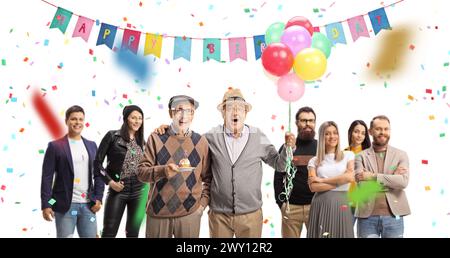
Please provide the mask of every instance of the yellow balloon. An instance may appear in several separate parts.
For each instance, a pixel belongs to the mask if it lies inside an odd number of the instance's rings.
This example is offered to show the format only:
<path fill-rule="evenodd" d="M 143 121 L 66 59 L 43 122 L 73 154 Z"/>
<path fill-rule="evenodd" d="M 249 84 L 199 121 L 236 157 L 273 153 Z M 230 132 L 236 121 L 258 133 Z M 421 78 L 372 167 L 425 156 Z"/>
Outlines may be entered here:
<path fill-rule="evenodd" d="M 326 57 L 320 50 L 312 48 L 305 48 L 298 53 L 295 58 L 293 66 L 294 70 L 298 77 L 305 81 L 311 81 L 319 79 L 326 71 L 327 61 Z"/>

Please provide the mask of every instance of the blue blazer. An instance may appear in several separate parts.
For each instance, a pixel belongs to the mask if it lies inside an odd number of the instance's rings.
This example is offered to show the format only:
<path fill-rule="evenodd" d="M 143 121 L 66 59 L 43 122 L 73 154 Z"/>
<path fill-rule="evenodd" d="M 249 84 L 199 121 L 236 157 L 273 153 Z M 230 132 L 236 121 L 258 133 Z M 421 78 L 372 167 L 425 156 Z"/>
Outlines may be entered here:
<path fill-rule="evenodd" d="M 42 170 L 41 193 L 41 207 L 42 209 L 51 207 L 56 212 L 64 213 L 69 210 L 72 200 L 74 180 L 74 172 L 73 163 L 67 135 L 59 139 L 51 142 L 49 142 L 44 158 Z M 96 200 L 102 201 L 103 194 L 105 186 L 99 173 L 94 173 L 93 166 L 93 162 L 95 158 L 97 147 L 96 143 L 88 140 L 82 137 L 82 139 L 89 155 L 89 179 L 88 197 L 94 205 Z M 48 202 L 53 198 L 56 202 L 52 205 Z M 53 178 L 55 174 L 55 179 L 53 184 Z"/>

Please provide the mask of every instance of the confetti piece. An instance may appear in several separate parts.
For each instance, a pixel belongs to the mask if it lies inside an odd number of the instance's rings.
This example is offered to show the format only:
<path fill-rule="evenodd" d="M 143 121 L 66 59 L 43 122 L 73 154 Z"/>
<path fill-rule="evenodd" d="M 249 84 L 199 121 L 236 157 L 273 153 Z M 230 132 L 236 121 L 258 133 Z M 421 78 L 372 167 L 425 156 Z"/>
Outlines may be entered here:
<path fill-rule="evenodd" d="M 271 118 L 273 120 L 275 120 L 276 119 L 276 115 L 272 115 Z"/>
<path fill-rule="evenodd" d="M 48 46 L 49 42 L 48 38 L 47 40 L 46 38 L 44 41 L 44 46 Z"/>
<path fill-rule="evenodd" d="M 127 94 L 124 94 L 121 96 L 125 99 L 127 99 L 128 98 Z"/>
<path fill-rule="evenodd" d="M 95 222 L 96 218 L 95 220 L 95 217 L 91 217 L 90 220 L 91 222 Z"/>
<path fill-rule="evenodd" d="M 435 116 L 433 115 L 431 115 L 427 118 L 429 118 L 429 120 L 435 120 Z"/>
<path fill-rule="evenodd" d="M 428 164 L 428 160 L 422 160 L 422 164 Z"/>
<path fill-rule="evenodd" d="M 267 224 L 269 220 L 267 219 L 266 219 L 262 222 L 265 224 Z"/>
<path fill-rule="evenodd" d="M 268 186 L 272 183 L 270 182 L 266 182 L 266 184 L 264 185 Z"/>
<path fill-rule="evenodd" d="M 6 171 L 8 173 L 13 173 L 13 168 L 7 168 Z"/>
<path fill-rule="evenodd" d="M 426 89 L 425 93 L 426 92 L 428 94 L 432 94 L 432 90 L 430 89 Z"/>
<path fill-rule="evenodd" d="M 410 95 L 408 95 L 408 99 L 410 100 L 414 100 L 414 97 Z"/>
<path fill-rule="evenodd" d="M 86 196 L 85 192 L 84 194 L 83 192 L 81 195 L 82 198 L 85 198 Z"/>
<path fill-rule="evenodd" d="M 91 93 L 94 98 L 96 95 L 96 91 L 94 90 L 92 90 L 92 93 Z"/>
<path fill-rule="evenodd" d="M 27 230 L 27 228 L 22 228 L 22 231 L 26 232 Z"/>
<path fill-rule="evenodd" d="M 432 224 L 433 227 L 435 227 L 437 223 L 436 221 L 433 221 Z"/>
<path fill-rule="evenodd" d="M 341 211 L 344 211 L 348 209 L 348 206 L 346 205 L 341 205 L 340 208 Z"/>
<path fill-rule="evenodd" d="M 431 189 L 431 187 L 429 186 L 425 186 L 425 191 L 430 191 Z"/>
<path fill-rule="evenodd" d="M 55 85 L 53 85 L 52 88 L 52 90 L 57 90 L 57 86 Z"/>
<path fill-rule="evenodd" d="M 277 9 L 279 10 L 277 11 L 281 11 L 283 7 L 284 6 L 280 4 L 280 6 L 279 4 Z"/>
<path fill-rule="evenodd" d="M 92 55 L 94 54 L 92 53 L 94 53 L 92 49 L 89 49 L 89 54 Z"/>
<path fill-rule="evenodd" d="M 416 47 L 412 44 L 410 44 L 409 47 L 410 50 L 414 50 L 415 48 Z"/>
<path fill-rule="evenodd" d="M 16 97 L 12 97 L 11 99 L 11 103 L 12 101 L 13 103 L 17 102 L 17 98 Z"/>
<path fill-rule="evenodd" d="M 56 204 L 56 199 L 55 201 L 52 197 L 48 202 L 50 205 L 54 205 L 55 202 Z"/>
<path fill-rule="evenodd" d="M 85 125 L 87 127 L 91 126 L 90 125 L 88 121 Z"/>
<path fill-rule="evenodd" d="M 81 178 L 75 178 L 74 181 L 74 183 L 79 184 L 81 180 L 79 179 Z"/>
<path fill-rule="evenodd" d="M 166 57 L 165 62 L 166 64 L 170 64 L 170 62 Z"/>
<path fill-rule="evenodd" d="M 160 109 L 164 109 L 164 108 L 163 104 L 158 104 L 158 108 Z"/>
<path fill-rule="evenodd" d="M 449 62 L 447 62 L 443 64 L 444 67 L 448 67 L 449 66 Z"/>
<path fill-rule="evenodd" d="M 5 190 L 6 188 L 5 184 L 4 186 L 3 184 L 0 188 L 1 190 Z"/>
<path fill-rule="evenodd" d="M 249 13 L 250 11 L 250 9 L 249 8 L 245 8 L 244 11 L 245 13 Z"/>
<path fill-rule="evenodd" d="M 72 216 L 77 216 L 77 211 L 76 210 L 72 210 L 71 213 Z"/>
<path fill-rule="evenodd" d="M 22 128 L 18 131 L 21 133 L 23 133 L 25 129 L 23 128 Z"/>
<path fill-rule="evenodd" d="M 395 171 L 397 168 L 398 167 L 394 165 L 394 166 L 389 167 L 389 168 L 391 171 Z"/>
<path fill-rule="evenodd" d="M 317 8 L 313 8 L 313 12 L 316 13 L 320 12 L 319 11 L 319 9 Z"/>
<path fill-rule="evenodd" d="M 445 133 L 440 133 L 440 137 L 443 138 L 441 137 L 445 137 Z"/>
<path fill-rule="evenodd" d="M 204 26 L 204 23 L 203 22 L 199 22 L 199 26 Z"/>
<path fill-rule="evenodd" d="M 209 11 L 213 10 L 214 6 L 215 5 L 210 4 L 208 8 L 208 10 L 211 10 Z"/>
<path fill-rule="evenodd" d="M 1 63 L 2 61 L 2 66 L 6 66 L 6 61 L 7 60 L 3 59 L 2 59 Z"/>
<path fill-rule="evenodd" d="M 116 178 L 120 178 L 120 175 L 116 174 L 115 175 Z"/>
<path fill-rule="evenodd" d="M 40 154 L 44 154 L 44 151 L 45 150 L 41 149 L 37 152 Z"/>

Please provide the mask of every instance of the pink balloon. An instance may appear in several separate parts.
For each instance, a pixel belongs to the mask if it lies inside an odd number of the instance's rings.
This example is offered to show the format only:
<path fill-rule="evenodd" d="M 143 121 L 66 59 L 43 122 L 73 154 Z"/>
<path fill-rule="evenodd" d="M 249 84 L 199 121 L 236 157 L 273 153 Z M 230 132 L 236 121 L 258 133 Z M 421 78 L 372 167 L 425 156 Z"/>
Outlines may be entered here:
<path fill-rule="evenodd" d="M 294 102 L 298 100 L 303 96 L 305 88 L 304 83 L 297 75 L 293 73 L 289 73 L 281 77 L 280 78 L 277 83 L 277 92 L 280 97 L 284 100 L 290 102 Z"/>
<path fill-rule="evenodd" d="M 312 38 L 308 30 L 301 26 L 295 25 L 294 25 L 285 29 L 281 37 L 281 43 L 283 43 L 289 47 L 294 56 L 303 49 L 305 48 L 309 48 L 311 45 Z"/>

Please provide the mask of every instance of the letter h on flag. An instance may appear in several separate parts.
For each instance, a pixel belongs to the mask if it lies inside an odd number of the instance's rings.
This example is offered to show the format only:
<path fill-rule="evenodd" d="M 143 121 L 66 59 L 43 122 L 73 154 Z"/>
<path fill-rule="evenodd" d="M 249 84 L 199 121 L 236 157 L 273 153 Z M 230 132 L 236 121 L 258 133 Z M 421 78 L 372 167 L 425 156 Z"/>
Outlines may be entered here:
<path fill-rule="evenodd" d="M 58 7 L 51 24 L 50 26 L 50 30 L 52 28 L 58 28 L 62 33 L 66 33 L 65 32 L 72 16 L 72 12 L 67 10 L 60 7 Z"/>

